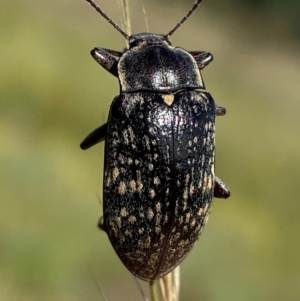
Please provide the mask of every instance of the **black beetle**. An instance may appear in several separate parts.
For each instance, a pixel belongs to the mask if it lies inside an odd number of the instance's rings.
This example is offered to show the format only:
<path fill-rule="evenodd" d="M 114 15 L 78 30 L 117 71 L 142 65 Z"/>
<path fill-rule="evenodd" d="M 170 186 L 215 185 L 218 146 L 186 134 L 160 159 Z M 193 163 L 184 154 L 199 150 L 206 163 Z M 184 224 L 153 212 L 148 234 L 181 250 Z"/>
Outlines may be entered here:
<path fill-rule="evenodd" d="M 200 71 L 214 59 L 210 53 L 202 51 L 189 52 L 181 48 L 172 46 L 168 38 L 192 13 L 203 0 L 197 0 L 186 16 L 166 35 L 147 33 L 142 33 L 129 36 L 116 24 L 91 0 L 86 0 L 126 38 L 130 47 L 121 52 L 100 48 L 93 49 L 91 53 L 94 59 L 104 68 L 119 79 L 120 87 L 120 95 L 116 96 L 111 104 L 108 122 L 95 130 L 85 138 L 81 145 L 81 149 L 86 149 L 102 141 L 106 140 L 105 149 L 103 207 L 104 214 L 103 219 L 99 225 L 107 234 L 117 254 L 128 269 L 136 276 L 144 280 L 149 281 L 162 277 L 174 269 L 187 255 L 200 235 L 208 219 L 213 197 L 226 198 L 230 196 L 229 190 L 214 173 L 215 127 L 215 115 L 225 115 L 226 109 L 216 106 L 212 96 L 206 91 Z"/>

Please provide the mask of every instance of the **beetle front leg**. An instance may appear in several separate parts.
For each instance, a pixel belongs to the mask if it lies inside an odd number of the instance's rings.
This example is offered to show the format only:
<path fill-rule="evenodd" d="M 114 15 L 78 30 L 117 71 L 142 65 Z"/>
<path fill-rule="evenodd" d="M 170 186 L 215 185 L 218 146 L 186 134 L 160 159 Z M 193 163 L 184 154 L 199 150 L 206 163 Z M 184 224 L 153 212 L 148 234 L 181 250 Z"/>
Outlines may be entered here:
<path fill-rule="evenodd" d="M 118 77 L 118 73 L 117 66 L 118 60 L 114 57 L 120 57 L 123 53 L 103 48 L 94 48 L 91 52 L 92 57 L 105 69 L 113 75 L 117 77 Z"/>
<path fill-rule="evenodd" d="M 209 63 L 211 63 L 213 59 L 213 55 L 211 53 L 204 51 L 190 51 L 189 53 L 193 56 L 197 63 L 199 70 L 201 70 L 206 67 Z"/>
<path fill-rule="evenodd" d="M 104 141 L 107 133 L 107 123 L 104 124 L 97 128 L 93 131 L 84 139 L 80 145 L 80 146 L 82 150 L 86 150 L 98 143 Z"/>
<path fill-rule="evenodd" d="M 214 186 L 214 197 L 219 198 L 227 199 L 230 195 L 231 194 L 229 189 L 221 179 L 216 176 L 215 175 Z"/>

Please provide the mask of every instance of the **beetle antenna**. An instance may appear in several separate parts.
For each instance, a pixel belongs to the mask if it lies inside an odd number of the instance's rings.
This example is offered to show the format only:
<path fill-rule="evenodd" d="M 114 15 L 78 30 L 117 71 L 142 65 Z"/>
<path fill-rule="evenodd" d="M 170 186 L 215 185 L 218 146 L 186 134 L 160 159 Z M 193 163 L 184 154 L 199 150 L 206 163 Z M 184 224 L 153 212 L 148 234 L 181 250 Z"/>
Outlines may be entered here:
<path fill-rule="evenodd" d="M 166 37 L 170 37 L 185 21 L 189 18 L 198 7 L 201 3 L 204 0 L 199 0 L 195 1 L 195 2 L 193 6 L 188 12 L 182 19 L 166 36 Z"/>
<path fill-rule="evenodd" d="M 101 14 L 103 18 L 104 18 L 119 32 L 124 36 L 126 40 L 129 40 L 129 36 L 126 32 L 122 30 L 118 24 L 114 22 L 111 18 L 109 18 L 103 10 L 92 0 L 86 0 L 97 12 Z"/>

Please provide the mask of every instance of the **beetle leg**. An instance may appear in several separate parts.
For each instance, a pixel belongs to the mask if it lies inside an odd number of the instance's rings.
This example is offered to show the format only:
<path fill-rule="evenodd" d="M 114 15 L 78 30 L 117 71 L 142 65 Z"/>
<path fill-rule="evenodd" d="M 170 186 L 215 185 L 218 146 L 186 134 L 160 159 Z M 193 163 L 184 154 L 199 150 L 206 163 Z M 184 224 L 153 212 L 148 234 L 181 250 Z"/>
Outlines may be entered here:
<path fill-rule="evenodd" d="M 98 228 L 105 232 L 106 232 L 105 229 L 104 224 L 104 220 L 103 216 L 101 216 L 98 223 Z"/>
<path fill-rule="evenodd" d="M 81 149 L 86 150 L 91 147 L 100 142 L 104 141 L 107 133 L 107 123 L 104 124 L 97 128 L 93 131 L 84 139 L 80 145 Z"/>
<path fill-rule="evenodd" d="M 119 58 L 123 55 L 123 52 L 118 51 L 105 48 L 94 48 L 97 49 L 101 49 L 106 52 L 107 52 L 112 55 Z"/>
<path fill-rule="evenodd" d="M 224 116 L 226 113 L 226 108 L 219 106 L 216 105 L 216 107 L 215 112 L 216 116 Z"/>
<path fill-rule="evenodd" d="M 190 51 L 189 53 L 193 56 L 197 63 L 199 69 L 201 70 L 207 66 L 213 59 L 213 55 L 211 53 L 204 51 Z"/>
<path fill-rule="evenodd" d="M 214 188 L 214 197 L 219 198 L 227 199 L 230 195 L 231 194 L 229 189 L 221 179 L 216 176 L 215 175 Z"/>
<path fill-rule="evenodd" d="M 94 48 L 91 52 L 92 57 L 105 69 L 113 75 L 117 77 L 118 77 L 118 73 L 117 66 L 118 61 L 115 57 L 115 56 L 120 57 L 123 53 L 103 48 Z"/>

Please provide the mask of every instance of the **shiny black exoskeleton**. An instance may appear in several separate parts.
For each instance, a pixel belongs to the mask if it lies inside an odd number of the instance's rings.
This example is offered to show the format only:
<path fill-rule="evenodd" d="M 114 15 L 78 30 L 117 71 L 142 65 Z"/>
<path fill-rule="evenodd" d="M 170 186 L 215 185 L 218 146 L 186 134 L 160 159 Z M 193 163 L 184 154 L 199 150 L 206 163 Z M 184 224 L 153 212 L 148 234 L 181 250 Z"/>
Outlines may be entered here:
<path fill-rule="evenodd" d="M 147 281 L 158 279 L 173 270 L 187 255 L 200 235 L 208 219 L 213 197 L 226 198 L 231 194 L 224 184 L 214 174 L 215 152 L 215 115 L 225 115 L 225 109 L 216 105 L 212 97 L 205 89 L 200 70 L 212 61 L 212 54 L 201 51 L 189 52 L 181 48 L 173 47 L 166 35 L 143 33 L 128 37 L 129 47 L 123 53 L 96 47 L 91 54 L 99 64 L 119 79 L 120 93 L 112 102 L 107 123 L 98 128 L 85 138 L 81 145 L 81 149 L 86 149 L 97 143 L 105 140 L 105 159 L 103 193 L 103 220 L 100 226 L 107 234 L 116 252 L 127 268 L 136 276 Z"/>

